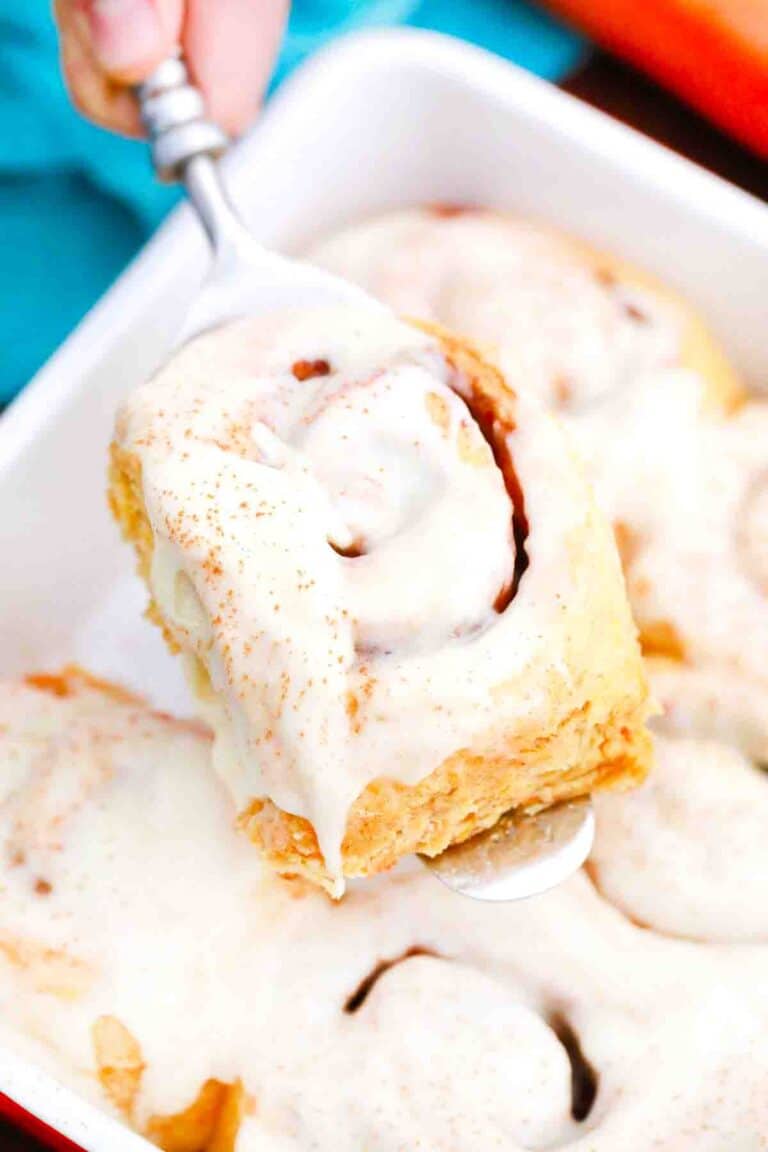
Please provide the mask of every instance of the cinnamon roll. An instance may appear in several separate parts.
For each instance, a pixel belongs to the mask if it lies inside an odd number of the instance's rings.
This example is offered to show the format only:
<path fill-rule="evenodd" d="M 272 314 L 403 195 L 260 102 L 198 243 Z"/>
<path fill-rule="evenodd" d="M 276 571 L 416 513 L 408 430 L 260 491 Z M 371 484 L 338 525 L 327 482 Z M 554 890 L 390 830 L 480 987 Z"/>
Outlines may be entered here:
<path fill-rule="evenodd" d="M 530 220 L 491 210 L 437 206 L 397 210 L 351 225 L 314 243 L 306 257 L 360 284 L 400 314 L 420 316 L 470 336 L 500 366 L 510 386 L 567 416 L 583 411 L 618 393 L 629 395 L 649 374 L 678 365 L 701 376 L 714 406 L 737 403 L 744 393 L 736 375 L 704 324 L 685 303 L 649 275 L 578 240 Z"/>
<path fill-rule="evenodd" d="M 719 742 L 658 737 L 655 742 L 656 751 L 654 771 L 636 793 L 617 804 L 603 797 L 597 798 L 597 835 L 589 869 L 602 894 L 639 924 L 670 936 L 713 943 L 762 943 L 768 950 L 768 909 L 764 889 L 768 858 L 768 776 L 738 751 Z"/>
<path fill-rule="evenodd" d="M 202 728 L 155 714 L 126 694 L 73 672 L 0 686 L 0 1040 L 170 1152 L 307 1152 L 399 1152 L 402 1148 L 553 1150 L 604 1152 L 720 1152 L 759 1147 L 768 1129 L 768 938 L 759 884 L 766 865 L 762 824 L 768 778 L 750 778 L 731 753 L 685 741 L 662 742 L 659 774 L 640 792 L 599 799 L 597 850 L 590 869 L 545 896 L 511 905 L 484 905 L 454 897 L 416 865 L 357 887 L 337 904 L 306 882 L 275 877 L 234 827 L 234 803 L 210 766 L 210 740 Z"/>
<path fill-rule="evenodd" d="M 555 424 L 467 345 L 447 334 L 368 311 L 326 310 L 288 313 L 236 323 L 196 340 L 125 404 L 117 422 L 111 484 L 112 507 L 136 550 L 152 595 L 152 613 L 173 646 L 181 650 L 204 715 L 215 729 L 217 766 L 234 795 L 241 824 L 279 871 L 303 874 L 340 895 L 344 876 L 373 874 L 410 852 L 433 854 L 487 826 L 510 808 L 534 806 L 641 779 L 648 759 L 647 692 L 615 548 L 572 453 Z"/>
<path fill-rule="evenodd" d="M 392 213 L 351 227 L 319 243 L 309 254 L 318 262 L 357 281 L 391 305 L 450 324 L 480 341 L 521 394 L 533 390 L 562 416 L 586 463 L 599 501 L 614 526 L 645 653 L 694 672 L 679 684 L 690 704 L 683 710 L 679 692 L 673 693 L 676 725 L 686 717 L 697 731 L 718 731 L 768 761 L 768 550 L 768 405 L 762 398 L 747 399 L 743 386 L 701 321 L 686 304 L 638 270 L 537 225 L 495 212 L 416 209 Z"/>
<path fill-rule="evenodd" d="M 646 663 L 654 696 L 660 707 L 660 714 L 654 718 L 654 727 L 665 734 L 695 736 L 732 744 L 757 763 L 768 764 L 766 744 L 766 702 L 763 684 L 747 672 L 729 671 L 714 663 L 697 665 L 661 656 L 647 658 Z"/>
<path fill-rule="evenodd" d="M 217 901 L 224 916 L 243 851 L 239 842 L 223 843 L 210 833 L 231 819 L 227 800 L 210 787 L 210 738 L 203 727 L 149 711 L 134 695 L 72 667 L 59 674 L 31 676 L 22 682 L 0 682 L 0 1004 L 0 1040 L 170 1152 L 234 1152 L 235 1133 L 247 1106 L 242 1083 L 206 1049 L 216 1028 L 211 1017 L 194 1038 L 188 1032 L 205 1009 L 205 983 L 215 966 L 202 949 L 193 957 L 188 944 L 206 934 L 205 909 Z M 188 835 L 206 843 L 198 862 L 183 850 Z M 190 1040 L 181 1061 L 171 1053 L 182 1038 Z M 224 888 L 214 890 L 222 868 L 233 869 Z"/>

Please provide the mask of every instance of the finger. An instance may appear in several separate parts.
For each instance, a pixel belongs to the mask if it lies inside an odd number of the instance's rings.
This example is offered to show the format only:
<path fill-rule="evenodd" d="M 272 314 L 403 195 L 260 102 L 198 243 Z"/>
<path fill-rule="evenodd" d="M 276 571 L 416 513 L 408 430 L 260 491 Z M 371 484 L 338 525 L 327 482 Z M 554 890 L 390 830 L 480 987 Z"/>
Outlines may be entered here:
<path fill-rule="evenodd" d="M 180 40 L 183 12 L 183 0 L 73 0 L 84 12 L 96 62 L 111 79 L 128 85 L 139 82 L 170 53 Z"/>
<path fill-rule="evenodd" d="M 189 0 L 183 38 L 184 50 L 195 80 L 204 92 L 210 116 L 228 132 L 235 135 L 243 131 L 254 118 L 270 76 L 282 34 L 288 9 L 288 0 Z"/>
<path fill-rule="evenodd" d="M 55 11 L 59 29 L 62 73 L 73 103 L 82 114 L 103 127 L 128 135 L 139 135 L 141 131 L 137 105 L 131 93 L 124 85 L 115 83 L 105 74 L 94 55 L 89 26 L 83 7 L 66 0 L 55 0 Z"/>

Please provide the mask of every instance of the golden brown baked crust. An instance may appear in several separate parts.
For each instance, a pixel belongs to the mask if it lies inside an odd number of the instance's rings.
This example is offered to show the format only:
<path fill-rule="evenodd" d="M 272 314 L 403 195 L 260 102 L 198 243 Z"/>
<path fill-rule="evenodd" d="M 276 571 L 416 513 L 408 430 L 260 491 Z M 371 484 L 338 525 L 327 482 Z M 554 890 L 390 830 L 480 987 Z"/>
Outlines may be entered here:
<path fill-rule="evenodd" d="M 401 856 L 415 852 L 436 856 L 448 846 L 493 825 L 503 813 L 513 808 L 535 809 L 600 788 L 628 788 L 644 778 L 651 759 L 650 738 L 644 724 L 650 710 L 648 689 L 624 596 L 608 597 L 601 625 L 602 652 L 611 652 L 611 667 L 596 675 L 592 668 L 564 702 L 562 682 L 553 671 L 550 687 L 554 724 L 545 732 L 539 723 L 519 724 L 514 732 L 489 732 L 486 746 L 458 749 L 418 784 L 410 785 L 382 776 L 367 785 L 351 806 L 341 849 L 345 876 L 367 876 L 391 867 Z M 524 504 L 511 460 L 503 459 L 505 434 L 515 428 L 517 400 L 498 370 L 484 360 L 471 344 L 432 324 L 416 324 L 439 340 L 447 360 L 470 386 L 469 407 L 500 454 L 498 461 L 519 510 Z M 282 810 L 267 798 L 255 798 L 240 815 L 240 824 L 276 870 L 286 875 L 300 875 L 331 891 L 332 884 L 310 821 Z M 110 504 L 125 536 L 136 548 L 140 574 L 148 581 L 154 537 L 143 504 L 140 459 L 115 441 L 111 447 Z M 172 650 L 178 649 L 157 605 L 152 601 L 147 614 L 160 626 Z M 615 591 L 612 555 L 606 558 L 606 586 Z M 196 692 L 204 692 L 207 676 L 201 664 Z M 583 657 L 583 649 L 568 654 L 576 666 Z M 589 524 L 597 524 L 598 514 L 594 509 Z M 350 700 L 351 716 L 357 702 Z"/>
<path fill-rule="evenodd" d="M 236 1138 L 246 1102 L 244 1089 L 239 1081 L 229 1085 L 213 1078 L 206 1081 L 191 1104 L 180 1112 L 166 1116 L 152 1115 L 144 1125 L 137 1124 L 136 1105 L 145 1065 L 139 1043 L 125 1025 L 115 1016 L 102 1016 L 95 1021 L 92 1030 L 92 1041 L 98 1077 L 105 1095 L 129 1123 L 165 1152 L 234 1152 Z"/>

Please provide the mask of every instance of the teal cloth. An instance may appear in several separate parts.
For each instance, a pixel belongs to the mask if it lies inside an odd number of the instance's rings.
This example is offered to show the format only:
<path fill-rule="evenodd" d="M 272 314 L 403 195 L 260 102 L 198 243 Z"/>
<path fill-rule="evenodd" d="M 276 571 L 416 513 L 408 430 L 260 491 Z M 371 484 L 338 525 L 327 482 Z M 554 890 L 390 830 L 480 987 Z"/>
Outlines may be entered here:
<path fill-rule="evenodd" d="M 144 145 L 115 137 L 83 121 L 70 106 L 59 74 L 55 33 L 48 0 L 0 0 L 0 224 L 5 238 L 0 269 L 0 403 L 14 396 L 123 268 L 177 200 L 178 193 L 153 181 Z M 358 28 L 397 24 L 436 29 L 482 45 L 553 80 L 577 66 L 585 47 L 577 36 L 522 0 L 296 0 L 272 87 L 321 44 L 334 36 Z"/>

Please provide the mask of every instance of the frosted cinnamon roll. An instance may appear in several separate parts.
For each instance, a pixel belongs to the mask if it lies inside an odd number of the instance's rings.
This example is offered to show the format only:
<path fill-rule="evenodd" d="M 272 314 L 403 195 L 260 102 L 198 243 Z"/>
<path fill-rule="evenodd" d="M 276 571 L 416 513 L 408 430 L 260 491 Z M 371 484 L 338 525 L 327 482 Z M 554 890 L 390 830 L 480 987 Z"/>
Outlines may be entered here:
<path fill-rule="evenodd" d="M 694 736 L 732 744 L 758 764 L 768 765 L 766 701 L 764 685 L 746 672 L 731 671 L 714 664 L 692 664 L 661 656 L 647 658 L 646 663 L 654 696 L 661 711 L 654 719 L 654 728 L 667 735 Z"/>
<path fill-rule="evenodd" d="M 708 909 L 705 891 L 720 882 L 692 840 L 696 834 L 717 854 L 724 840 L 715 818 L 723 790 L 701 777 L 711 814 L 697 797 L 699 746 L 684 743 L 675 770 L 687 781 L 675 798 L 689 814 L 674 852 L 662 834 L 662 858 L 688 875 L 676 891 L 708 920 L 710 936 L 716 909 L 739 939 L 714 945 L 640 927 L 582 873 L 543 898 L 495 907 L 457 899 L 416 866 L 357 887 L 339 904 L 301 880 L 285 881 L 271 873 L 234 827 L 234 804 L 210 766 L 210 741 L 201 729 L 152 712 L 121 691 L 70 673 L 0 684 L 0 1041 L 170 1152 L 307 1152 L 400 1152 L 405 1148 L 530 1152 L 541 1148 L 601 1152 L 720 1152 L 759 1147 L 768 1127 L 768 999 L 763 901 L 736 900 L 737 920 L 719 896 Z M 749 828 L 754 797 L 736 782 L 737 805 L 728 807 L 728 843 L 749 842 L 744 868 L 765 867 Z M 649 859 L 641 874 L 650 919 L 670 905 L 670 876 Z M 610 858 L 621 867 L 623 843 L 644 806 L 631 796 L 611 802 L 616 828 Z M 606 880 L 609 844 L 600 845 L 600 886 Z M 671 817 L 661 804 L 654 818 L 671 829 Z M 729 863 L 731 882 L 748 875 Z"/>
<path fill-rule="evenodd" d="M 765 899 L 765 878 L 768 867 L 768 774 L 754 767 L 740 752 L 721 743 L 657 737 L 654 771 L 636 792 L 617 803 L 601 796 L 597 801 L 598 831 L 589 869 L 602 894 L 637 923 L 670 936 L 719 943 L 759 942 L 768 948 L 768 903 Z"/>
<path fill-rule="evenodd" d="M 576 239 L 529 220 L 492 210 L 436 206 L 392 211 L 349 226 L 314 243 L 306 257 L 360 284 L 399 313 L 424 317 L 466 334 L 500 365 L 509 384 L 520 392 L 537 395 L 542 402 L 566 415 L 582 411 L 617 393 L 629 394 L 647 374 L 678 365 L 697 373 L 709 384 L 714 402 L 738 400 L 743 393 L 735 373 L 700 319 L 684 302 L 643 272 Z"/>
<path fill-rule="evenodd" d="M 368 312 L 325 309 L 240 322 L 196 340 L 127 401 L 119 417 L 113 453 L 111 502 L 150 585 L 153 614 L 185 658 L 202 710 L 216 732 L 216 765 L 235 797 L 241 823 L 276 868 L 307 876 L 339 895 L 344 877 L 377 872 L 411 851 L 433 854 L 489 825 L 511 807 L 538 805 L 642 778 L 648 756 L 646 688 L 614 545 L 561 432 L 536 406 L 520 398 L 472 348 L 447 335 Z"/>
<path fill-rule="evenodd" d="M 765 553 L 768 525 L 768 404 L 758 401 L 744 403 L 735 413 L 714 412 L 704 405 L 701 381 L 693 375 L 661 375 L 627 406 L 626 415 L 635 430 L 636 440 L 605 445 L 595 471 L 598 490 L 610 490 L 630 596 L 646 653 L 650 656 L 664 703 L 667 730 L 727 738 L 758 759 L 768 760 L 768 576 Z M 594 444 L 599 430 L 594 426 L 588 432 Z"/>
<path fill-rule="evenodd" d="M 682 688 L 690 704 L 684 711 L 677 693 L 674 709 L 679 725 L 684 713 L 696 731 L 721 733 L 768 760 L 768 545 L 768 403 L 759 399 L 748 401 L 736 375 L 698 317 L 681 301 L 639 271 L 535 224 L 494 212 L 415 209 L 389 214 L 349 228 L 319 243 L 309 254 L 317 261 L 354 279 L 395 308 L 405 308 L 455 326 L 481 342 L 521 393 L 532 389 L 561 414 L 588 467 L 599 502 L 614 525 L 644 651 L 695 671 Z"/>
<path fill-rule="evenodd" d="M 193 957 L 189 943 L 208 934 L 207 911 L 218 905 L 217 924 L 232 906 L 232 886 L 245 896 L 240 866 L 251 858 L 236 838 L 215 835 L 232 821 L 229 805 L 210 782 L 210 739 L 203 727 L 149 711 L 135 696 L 72 667 L 59 674 L 34 676 L 19 682 L 0 682 L 0 1031 L 0 1041 L 171 1152 L 234 1152 L 235 1133 L 248 1104 L 240 1081 L 210 1045 L 217 1025 L 206 1012 L 208 975 L 215 970 L 202 948 Z M 198 855 L 183 850 L 190 837 Z"/>

